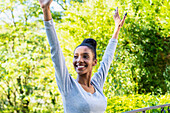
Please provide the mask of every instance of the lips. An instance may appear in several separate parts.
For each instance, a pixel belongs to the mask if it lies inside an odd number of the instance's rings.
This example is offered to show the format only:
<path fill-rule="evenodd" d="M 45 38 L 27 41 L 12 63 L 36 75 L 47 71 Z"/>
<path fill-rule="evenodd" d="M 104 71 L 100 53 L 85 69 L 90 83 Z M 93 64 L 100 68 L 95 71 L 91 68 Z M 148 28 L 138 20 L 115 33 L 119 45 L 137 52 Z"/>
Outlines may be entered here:
<path fill-rule="evenodd" d="M 76 65 L 76 67 L 78 70 L 82 70 L 86 67 L 88 66 L 86 65 Z"/>
<path fill-rule="evenodd" d="M 83 70 L 85 66 L 77 66 L 78 71 L 79 70 Z"/>
<path fill-rule="evenodd" d="M 77 66 L 78 68 L 82 68 L 86 66 Z"/>

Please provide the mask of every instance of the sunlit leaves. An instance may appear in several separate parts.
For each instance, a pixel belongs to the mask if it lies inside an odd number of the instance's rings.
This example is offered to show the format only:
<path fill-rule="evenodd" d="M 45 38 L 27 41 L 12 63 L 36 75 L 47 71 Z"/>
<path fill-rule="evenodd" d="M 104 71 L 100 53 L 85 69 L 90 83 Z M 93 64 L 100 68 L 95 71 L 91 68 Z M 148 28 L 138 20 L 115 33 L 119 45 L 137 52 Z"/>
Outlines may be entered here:
<path fill-rule="evenodd" d="M 168 89 L 162 86 L 166 86 L 170 83 L 165 84 L 165 80 L 159 78 L 163 78 L 163 74 L 167 68 L 168 61 L 164 56 L 168 56 L 168 42 L 169 32 L 166 31 L 169 29 L 168 18 L 169 13 L 160 13 L 166 11 L 168 6 L 167 1 L 136 1 L 121 1 L 116 2 L 108 1 L 99 1 L 101 0 L 93 1 L 90 0 L 82 4 L 76 3 L 65 12 L 66 16 L 67 17 L 63 19 L 63 23 L 58 25 L 57 30 L 61 36 L 58 37 L 62 40 L 63 47 L 65 46 L 64 50 L 70 50 L 65 52 L 66 60 L 70 61 L 71 58 L 66 53 L 74 49 L 84 38 L 88 38 L 90 37 L 96 39 L 98 43 L 97 48 L 98 57 L 98 62 L 100 62 L 104 53 L 105 48 L 108 42 L 111 37 L 114 30 L 114 23 L 113 16 L 114 10 L 118 5 L 121 18 L 127 11 L 128 15 L 126 19 L 125 24 L 121 30 L 119 37 L 119 41 L 117 49 L 115 54 L 116 56 L 111 67 L 106 83 L 105 93 L 109 95 L 113 93 L 117 95 L 123 94 L 136 93 L 145 93 L 150 92 L 161 93 L 165 93 Z M 99 65 L 98 64 L 95 68 L 96 71 Z M 74 73 L 71 67 L 70 72 Z M 162 85 L 158 86 L 161 81 Z M 73 43 L 69 44 L 70 40 Z M 68 45 L 68 48 L 64 45 Z M 71 65 L 71 63 L 68 64 Z"/>
<path fill-rule="evenodd" d="M 147 107 L 159 105 L 168 104 L 169 102 L 170 101 L 166 99 L 169 98 L 170 98 L 168 94 L 167 94 L 163 96 L 159 96 L 159 95 L 157 96 L 148 94 L 146 95 L 141 95 L 137 94 L 137 95 L 115 96 L 111 96 L 113 97 L 108 99 L 108 100 L 106 113 L 123 112 L 129 111 L 142 108 Z M 148 110 L 146 111 L 149 113 L 155 113 L 153 112 L 157 113 L 160 112 L 161 109 L 159 107 L 158 109 Z M 168 107 L 164 108 L 167 109 L 167 108 Z"/>
<path fill-rule="evenodd" d="M 81 43 L 84 38 L 93 38 L 97 40 L 97 53 L 98 65 L 93 68 L 93 73 L 97 71 L 105 49 L 114 31 L 114 23 L 113 16 L 115 8 L 118 6 L 121 19 L 127 11 L 128 14 L 125 23 L 120 32 L 119 39 L 114 59 L 112 63 L 104 86 L 104 92 L 108 99 L 109 97 L 107 112 L 121 112 L 134 109 L 141 107 L 146 107 L 159 104 L 163 104 L 169 99 L 169 95 L 165 95 L 162 97 L 155 97 L 152 95 L 138 95 L 134 96 L 134 94 L 152 92 L 150 93 L 157 94 L 166 93 L 170 89 L 169 66 L 169 30 L 170 26 L 169 21 L 169 3 L 167 0 L 163 1 L 151 0 L 153 1 L 121 0 L 117 1 L 109 0 L 90 0 L 83 3 L 74 3 L 64 13 L 52 12 L 52 14 L 60 44 L 64 54 L 69 72 L 75 79 L 77 75 L 72 65 L 73 53 L 76 46 Z M 39 16 L 42 16 L 42 12 L 37 1 L 13 0 L 15 1 L 2 1 L 5 3 L 0 5 L 0 13 L 6 13 L 10 21 L 7 21 L 7 19 L 1 18 L 0 35 L 0 87 L 0 109 L 4 112 L 24 112 L 28 111 L 33 112 L 63 112 L 61 97 L 56 84 L 53 65 L 50 56 L 50 49 L 45 32 L 43 22 Z M 16 15 L 15 11 L 18 12 L 18 6 L 22 6 L 19 12 L 19 16 Z M 13 11 L 13 16 L 12 18 L 11 11 Z M 121 95 L 130 95 L 128 96 L 119 96 Z"/>

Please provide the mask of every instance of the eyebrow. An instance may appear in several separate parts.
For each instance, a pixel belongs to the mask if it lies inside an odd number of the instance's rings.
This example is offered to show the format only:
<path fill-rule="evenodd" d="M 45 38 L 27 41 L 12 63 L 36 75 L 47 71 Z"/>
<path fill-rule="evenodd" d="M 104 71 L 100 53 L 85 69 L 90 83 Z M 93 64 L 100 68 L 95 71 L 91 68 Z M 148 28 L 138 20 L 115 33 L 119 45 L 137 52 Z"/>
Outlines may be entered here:
<path fill-rule="evenodd" d="M 82 53 L 82 54 L 86 54 L 89 55 L 91 53 L 84 52 L 86 53 Z M 79 53 L 74 53 L 77 54 Z"/>
<path fill-rule="evenodd" d="M 90 54 L 88 53 L 82 53 L 85 54 Z"/>

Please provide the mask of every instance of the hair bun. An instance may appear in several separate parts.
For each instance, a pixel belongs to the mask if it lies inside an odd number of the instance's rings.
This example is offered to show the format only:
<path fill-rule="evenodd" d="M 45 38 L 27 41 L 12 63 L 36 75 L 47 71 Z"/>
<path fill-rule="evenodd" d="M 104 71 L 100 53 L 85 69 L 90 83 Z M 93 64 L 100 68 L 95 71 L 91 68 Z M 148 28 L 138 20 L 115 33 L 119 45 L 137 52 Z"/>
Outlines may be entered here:
<path fill-rule="evenodd" d="M 86 38 L 88 39 L 84 39 L 82 43 L 78 46 L 76 48 L 81 46 L 85 46 L 89 47 L 92 51 L 93 53 L 94 51 L 94 58 L 96 59 L 97 54 L 96 53 L 96 49 L 97 43 L 94 39 L 90 38 Z"/>
<path fill-rule="evenodd" d="M 94 39 L 90 38 L 86 38 L 88 39 L 84 39 L 82 43 L 86 43 L 89 44 L 95 48 L 93 49 L 96 49 L 97 43 Z"/>

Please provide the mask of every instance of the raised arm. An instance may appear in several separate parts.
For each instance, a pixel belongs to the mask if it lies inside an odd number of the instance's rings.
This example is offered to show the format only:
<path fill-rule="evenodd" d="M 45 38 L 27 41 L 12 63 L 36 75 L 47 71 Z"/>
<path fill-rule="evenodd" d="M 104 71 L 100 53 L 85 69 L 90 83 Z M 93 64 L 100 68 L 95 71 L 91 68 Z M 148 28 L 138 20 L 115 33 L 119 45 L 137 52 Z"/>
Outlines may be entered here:
<path fill-rule="evenodd" d="M 65 59 L 62 52 L 57 36 L 53 22 L 50 10 L 50 5 L 52 1 L 53 0 L 39 0 L 41 8 L 42 8 L 44 16 L 44 21 L 46 32 L 48 39 L 49 45 L 50 43 L 51 52 L 51 56 L 55 70 L 55 75 L 57 83 L 59 89 L 62 94 L 66 94 L 70 89 L 71 85 L 71 77 L 68 72 L 68 70 L 65 64 Z"/>
<path fill-rule="evenodd" d="M 96 72 L 92 79 L 95 83 L 96 81 L 96 85 L 97 83 L 102 90 L 103 88 L 103 87 L 106 77 L 108 73 L 108 71 L 110 67 L 111 61 L 112 63 L 113 58 L 116 48 L 118 40 L 117 41 L 119 33 L 119 32 L 124 23 L 127 13 L 125 15 L 123 19 L 121 20 L 118 12 L 118 8 L 116 8 L 114 16 L 115 25 L 115 29 L 112 37 L 109 42 L 109 43 L 106 48 L 104 55 L 101 62 L 100 61 L 100 66 L 97 73 Z"/>
<path fill-rule="evenodd" d="M 118 6 L 115 10 L 115 13 L 113 17 L 114 17 L 115 25 L 114 33 L 113 34 L 112 38 L 114 39 L 118 39 L 119 32 L 125 21 L 125 19 L 127 15 L 127 13 L 125 14 L 123 19 L 121 21 L 121 19 L 118 12 Z"/>
<path fill-rule="evenodd" d="M 50 8 L 50 4 L 51 4 L 53 0 L 39 0 L 40 5 L 42 9 L 44 17 L 44 21 L 48 21 L 52 19 Z"/>

